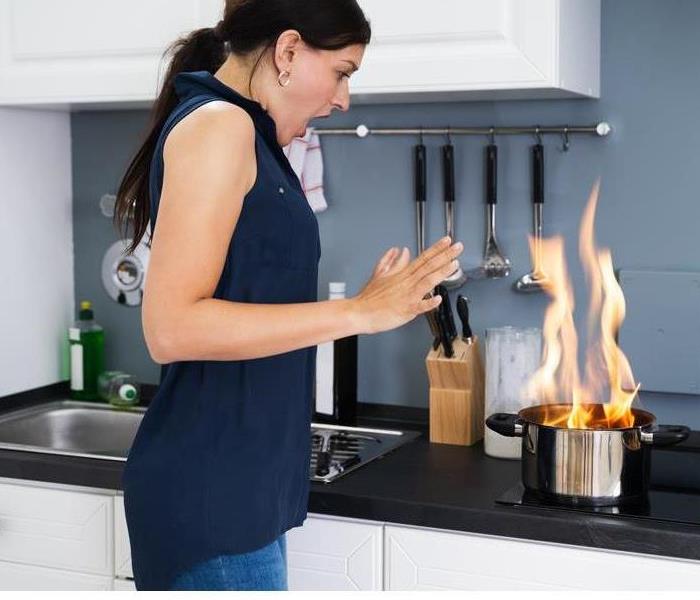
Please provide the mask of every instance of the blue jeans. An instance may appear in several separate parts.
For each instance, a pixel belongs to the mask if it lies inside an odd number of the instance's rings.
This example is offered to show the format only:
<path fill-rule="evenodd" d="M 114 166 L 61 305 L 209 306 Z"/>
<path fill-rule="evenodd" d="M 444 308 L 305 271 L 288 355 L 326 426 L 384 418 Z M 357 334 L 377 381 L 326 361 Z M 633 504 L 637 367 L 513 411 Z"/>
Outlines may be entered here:
<path fill-rule="evenodd" d="M 245 553 L 220 555 L 196 565 L 187 571 L 180 573 L 173 583 L 171 590 L 287 590 L 286 538 L 284 533 L 267 546 Z"/>

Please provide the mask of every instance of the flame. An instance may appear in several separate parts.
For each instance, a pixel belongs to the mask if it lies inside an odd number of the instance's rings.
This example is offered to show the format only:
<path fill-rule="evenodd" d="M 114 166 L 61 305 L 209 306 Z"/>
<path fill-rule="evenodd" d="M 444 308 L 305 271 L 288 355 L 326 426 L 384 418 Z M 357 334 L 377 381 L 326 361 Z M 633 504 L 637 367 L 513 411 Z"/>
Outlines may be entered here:
<path fill-rule="evenodd" d="M 540 248 L 536 247 L 534 237 L 529 237 L 531 256 L 537 259 L 545 276 L 542 287 L 552 299 L 545 313 L 543 332 L 544 347 L 541 365 L 526 384 L 526 393 L 531 397 L 541 398 L 546 408 L 542 424 L 560 427 L 586 429 L 631 427 L 635 423 L 631 405 L 638 392 L 628 360 L 616 342 L 616 337 L 625 315 L 625 302 L 623 293 L 615 277 L 611 252 L 606 248 L 597 250 L 594 237 L 594 221 L 600 185 L 599 179 L 594 185 L 582 218 L 579 240 L 579 253 L 590 289 L 585 377 L 581 382 L 578 365 L 578 337 L 573 317 L 574 305 L 574 294 L 566 266 L 563 236 L 542 239 Z M 571 410 L 547 410 L 547 404 L 571 404 Z M 602 401 L 607 391 L 608 402 Z"/>

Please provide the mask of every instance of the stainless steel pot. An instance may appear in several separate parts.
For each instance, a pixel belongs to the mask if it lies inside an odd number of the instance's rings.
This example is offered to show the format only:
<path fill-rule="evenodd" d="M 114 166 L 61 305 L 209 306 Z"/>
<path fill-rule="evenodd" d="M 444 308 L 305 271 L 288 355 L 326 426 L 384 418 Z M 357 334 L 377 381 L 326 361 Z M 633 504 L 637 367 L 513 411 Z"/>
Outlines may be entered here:
<path fill-rule="evenodd" d="M 644 410 L 633 408 L 634 426 L 628 428 L 606 429 L 577 429 L 548 425 L 544 425 L 545 415 L 556 418 L 569 414 L 571 404 L 549 404 L 526 407 L 517 414 L 497 413 L 487 417 L 486 426 L 502 435 L 522 438 L 522 482 L 527 491 L 540 498 L 562 504 L 573 505 L 602 506 L 645 502 L 648 494 L 652 447 L 676 444 L 686 439 L 691 431 L 686 426 L 657 425 L 654 415 Z M 598 417 L 603 415 L 603 404 L 587 405 Z"/>

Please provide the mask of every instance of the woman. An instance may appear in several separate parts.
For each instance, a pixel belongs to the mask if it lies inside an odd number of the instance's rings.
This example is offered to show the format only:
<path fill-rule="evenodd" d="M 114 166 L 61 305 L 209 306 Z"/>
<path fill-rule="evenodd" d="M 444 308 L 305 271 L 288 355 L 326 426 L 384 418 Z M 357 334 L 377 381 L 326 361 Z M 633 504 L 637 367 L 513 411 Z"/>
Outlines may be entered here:
<path fill-rule="evenodd" d="M 354 334 L 369 334 L 396 328 L 438 305 L 441 296 L 428 294 L 436 284 L 454 271 L 461 246 L 445 238 L 411 261 L 408 249 L 390 248 L 377 263 L 372 276 L 357 296 L 343 300 L 317 301 L 317 269 L 320 252 L 317 220 L 281 147 L 304 133 L 308 120 L 349 108 L 348 78 L 359 66 L 371 29 L 355 0 L 240 0 L 227 2 L 224 17 L 215 28 L 199 29 L 173 45 L 176 50 L 155 106 L 151 131 L 129 167 L 119 188 L 115 218 L 126 232 L 133 227 L 132 251 L 151 224 L 151 255 L 142 308 L 143 333 L 151 357 L 162 365 L 160 386 L 143 418 L 125 465 L 123 489 L 136 589 L 287 589 L 285 531 L 304 524 L 309 491 L 310 437 L 316 344 Z"/>

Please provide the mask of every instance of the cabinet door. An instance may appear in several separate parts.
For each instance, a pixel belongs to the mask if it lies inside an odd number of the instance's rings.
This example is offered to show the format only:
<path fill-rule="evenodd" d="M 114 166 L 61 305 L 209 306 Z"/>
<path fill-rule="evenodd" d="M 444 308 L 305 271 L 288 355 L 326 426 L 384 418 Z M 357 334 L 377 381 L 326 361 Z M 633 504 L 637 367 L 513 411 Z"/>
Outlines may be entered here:
<path fill-rule="evenodd" d="M 113 577 L 113 492 L 104 494 L 73 491 L 37 485 L 0 483 L 0 560 L 64 569 L 68 569 Z"/>
<path fill-rule="evenodd" d="M 328 517 L 319 514 L 307 517 L 302 526 L 291 529 L 286 534 L 287 544 L 288 590 L 382 590 L 382 533 L 383 527 L 381 523 L 337 517 Z"/>
<path fill-rule="evenodd" d="M 223 13 L 224 0 L 102 0 L 98 2 L 90 0 L 0 0 L 0 104 L 51 105 L 63 106 L 76 102 L 140 101 L 151 102 L 154 98 L 167 66 L 161 57 L 166 47 L 178 37 L 196 28 L 215 25 Z"/>
<path fill-rule="evenodd" d="M 115 560 L 115 573 L 117 577 L 128 578 L 133 578 L 130 545 L 127 526 L 125 517 L 123 493 L 119 493 L 114 498 L 114 536 L 115 546 L 114 550 Z"/>
<path fill-rule="evenodd" d="M 700 561 L 693 561 L 540 542 L 392 525 L 385 525 L 385 590 L 562 590 L 569 589 L 592 590 L 691 590 L 700 588 Z"/>
<path fill-rule="evenodd" d="M 396 93 L 413 95 L 419 101 L 423 92 L 431 92 L 431 98 L 440 99 L 436 92 L 453 93 L 445 98 L 541 97 L 561 95 L 599 96 L 600 0 L 540 0 L 533 2 L 518 0 L 442 0 L 432 3 L 428 11 L 423 0 L 358 0 L 372 26 L 372 40 L 366 49 L 361 69 L 351 78 L 351 93 L 361 101 L 394 100 Z M 523 89 L 530 93 L 513 94 Z M 455 92 L 470 92 L 458 96 Z"/>
<path fill-rule="evenodd" d="M 86 590 L 113 590 L 112 577 L 92 575 L 76 572 L 35 566 L 23 564 L 0 561 L 0 589 L 6 591 L 63 591 Z"/>

